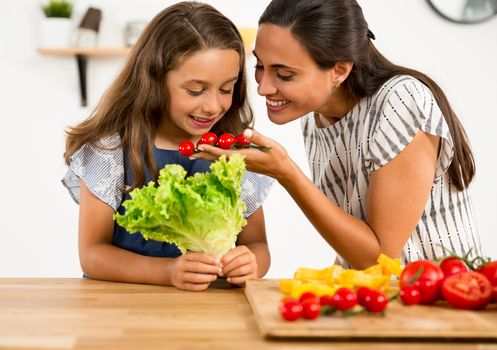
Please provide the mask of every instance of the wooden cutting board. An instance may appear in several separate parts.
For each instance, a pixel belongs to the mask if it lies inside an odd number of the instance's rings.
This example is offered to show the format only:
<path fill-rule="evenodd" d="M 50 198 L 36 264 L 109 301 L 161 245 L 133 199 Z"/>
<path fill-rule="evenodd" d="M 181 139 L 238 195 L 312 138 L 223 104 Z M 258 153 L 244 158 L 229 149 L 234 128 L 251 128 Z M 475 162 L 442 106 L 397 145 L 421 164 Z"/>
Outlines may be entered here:
<path fill-rule="evenodd" d="M 484 341 L 497 342 L 497 304 L 488 305 L 485 310 L 473 311 L 454 309 L 445 303 L 441 302 L 428 306 L 404 306 L 398 301 L 393 301 L 389 303 L 384 316 L 380 315 L 364 314 L 346 316 L 340 315 L 324 316 L 314 320 L 300 320 L 292 322 L 283 320 L 278 313 L 278 304 L 283 295 L 279 292 L 279 284 L 277 280 L 256 279 L 248 281 L 245 289 L 245 293 L 252 309 L 258 327 L 263 336 L 267 338 L 321 338 L 342 340 L 347 339 L 371 339 L 386 340 L 390 339 L 421 340 L 447 340 Z"/>

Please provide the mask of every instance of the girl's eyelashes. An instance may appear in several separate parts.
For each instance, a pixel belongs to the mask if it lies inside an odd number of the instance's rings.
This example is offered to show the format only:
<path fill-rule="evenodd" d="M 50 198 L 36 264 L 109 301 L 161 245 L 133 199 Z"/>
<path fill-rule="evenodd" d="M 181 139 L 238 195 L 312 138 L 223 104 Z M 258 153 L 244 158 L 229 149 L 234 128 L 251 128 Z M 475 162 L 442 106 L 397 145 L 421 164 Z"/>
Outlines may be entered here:
<path fill-rule="evenodd" d="M 221 91 L 220 89 L 221 93 L 226 94 L 224 95 L 229 95 L 231 94 L 233 90 L 231 89 L 221 89 Z"/>
<path fill-rule="evenodd" d="M 203 90 L 204 89 L 200 90 L 194 90 L 186 89 L 187 93 L 192 96 L 200 96 L 202 94 Z"/>

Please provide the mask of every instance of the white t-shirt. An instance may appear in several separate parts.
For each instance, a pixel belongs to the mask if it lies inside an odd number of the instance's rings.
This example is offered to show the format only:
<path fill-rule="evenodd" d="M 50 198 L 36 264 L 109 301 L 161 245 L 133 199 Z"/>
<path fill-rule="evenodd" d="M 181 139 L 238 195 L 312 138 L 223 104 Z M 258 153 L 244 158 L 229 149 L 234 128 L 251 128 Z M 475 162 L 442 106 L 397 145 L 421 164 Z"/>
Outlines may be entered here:
<path fill-rule="evenodd" d="M 308 158 L 313 181 L 327 196 L 331 200 L 348 213 L 366 221 L 368 188 L 372 172 L 382 167 L 399 154 L 412 140 L 419 130 L 441 137 L 441 146 L 431 193 L 419 222 L 405 244 L 401 257 L 404 263 L 420 259 L 436 259 L 449 254 L 441 246 L 462 255 L 471 249 L 472 255 L 482 255 L 481 243 L 470 198 L 467 190 L 459 192 L 451 183 L 447 171 L 454 154 L 453 142 L 446 122 L 430 90 L 418 80 L 410 76 L 396 76 L 387 81 L 373 96 L 361 99 L 345 116 L 331 126 L 319 128 L 316 124 L 316 116 L 312 113 L 302 118 L 302 125 L 305 147 Z M 349 266 L 340 256 L 339 261 L 345 266 Z"/>

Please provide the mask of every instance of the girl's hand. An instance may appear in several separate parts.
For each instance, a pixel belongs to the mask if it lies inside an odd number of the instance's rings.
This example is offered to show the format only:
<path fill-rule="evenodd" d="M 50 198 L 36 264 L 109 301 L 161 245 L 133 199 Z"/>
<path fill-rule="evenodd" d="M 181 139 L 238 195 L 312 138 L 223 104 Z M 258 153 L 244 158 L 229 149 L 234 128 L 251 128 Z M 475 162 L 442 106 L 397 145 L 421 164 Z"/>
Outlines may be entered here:
<path fill-rule="evenodd" d="M 240 286 L 244 286 L 246 280 L 257 278 L 258 265 L 255 254 L 246 246 L 240 245 L 226 253 L 221 260 L 222 266 L 223 266 L 221 275 L 227 277 L 227 281 L 232 284 Z"/>
<path fill-rule="evenodd" d="M 194 252 L 188 252 L 176 258 L 172 267 L 171 280 L 171 284 L 180 289 L 192 291 L 202 291 L 207 289 L 211 282 L 215 281 L 220 270 L 220 263 L 213 257 L 202 253 Z"/>
<path fill-rule="evenodd" d="M 224 154 L 227 158 L 235 152 L 239 153 L 245 156 L 247 170 L 267 175 L 279 180 L 290 171 L 293 163 L 289 157 L 287 151 L 279 144 L 275 141 L 260 134 L 254 130 L 250 129 L 246 129 L 243 134 L 251 143 L 256 145 L 271 148 L 265 151 L 253 148 L 249 148 L 236 150 L 225 150 L 209 145 L 204 144 L 199 146 L 200 153 L 195 153 L 192 158 L 198 158 L 207 159 L 213 161 Z"/>

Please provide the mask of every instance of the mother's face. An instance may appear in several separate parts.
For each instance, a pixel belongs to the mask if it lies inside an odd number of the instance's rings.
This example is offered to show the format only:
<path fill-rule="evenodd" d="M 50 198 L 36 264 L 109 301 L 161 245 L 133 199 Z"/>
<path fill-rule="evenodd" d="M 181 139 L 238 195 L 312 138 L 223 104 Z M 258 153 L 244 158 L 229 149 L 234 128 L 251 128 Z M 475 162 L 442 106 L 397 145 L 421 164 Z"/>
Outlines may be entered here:
<path fill-rule="evenodd" d="M 266 98 L 266 104 L 270 120 L 277 124 L 284 124 L 311 112 L 325 109 L 330 100 L 334 87 L 331 69 L 321 69 L 313 59 L 305 48 L 293 35 L 288 28 L 266 23 L 261 25 L 258 30 L 254 53 L 257 59 L 255 78 L 258 84 L 258 93 Z"/>

